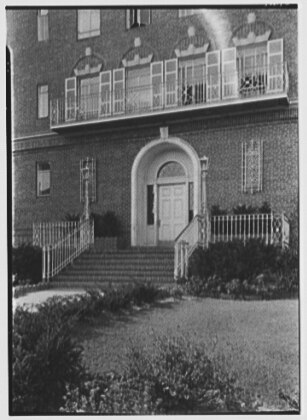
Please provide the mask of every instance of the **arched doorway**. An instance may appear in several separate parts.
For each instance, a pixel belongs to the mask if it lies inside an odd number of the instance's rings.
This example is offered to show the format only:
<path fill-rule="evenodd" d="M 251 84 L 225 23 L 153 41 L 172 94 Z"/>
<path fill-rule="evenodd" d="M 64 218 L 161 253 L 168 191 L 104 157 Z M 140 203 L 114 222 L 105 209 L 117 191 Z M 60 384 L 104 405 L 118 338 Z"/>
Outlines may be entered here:
<path fill-rule="evenodd" d="M 195 150 L 186 142 L 178 138 L 168 138 L 153 141 L 144 147 L 136 157 L 132 169 L 131 229 L 131 246 L 141 246 L 172 245 L 176 237 L 189 222 L 193 216 L 199 212 L 200 206 L 200 162 Z"/>

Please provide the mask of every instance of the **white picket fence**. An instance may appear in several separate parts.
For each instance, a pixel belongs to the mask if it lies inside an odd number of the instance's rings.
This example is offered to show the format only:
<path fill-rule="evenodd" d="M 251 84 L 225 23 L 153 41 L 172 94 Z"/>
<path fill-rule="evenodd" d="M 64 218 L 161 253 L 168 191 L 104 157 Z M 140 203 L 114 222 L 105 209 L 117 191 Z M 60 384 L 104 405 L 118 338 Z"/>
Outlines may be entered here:
<path fill-rule="evenodd" d="M 46 282 L 56 275 L 76 258 L 85 250 L 89 249 L 90 245 L 94 243 L 94 223 L 89 220 L 87 220 L 80 223 L 75 221 L 71 226 L 67 226 L 62 230 L 50 226 L 50 224 L 46 224 L 46 226 L 41 226 L 41 232 L 47 233 L 48 229 L 46 229 L 51 227 L 50 232 L 54 233 L 46 241 L 46 236 L 42 236 L 42 241 L 45 245 L 42 245 L 42 274 L 43 282 Z M 51 237 L 54 241 L 56 237 L 59 240 L 51 242 Z M 62 233 L 67 232 L 60 237 L 60 232 Z"/>

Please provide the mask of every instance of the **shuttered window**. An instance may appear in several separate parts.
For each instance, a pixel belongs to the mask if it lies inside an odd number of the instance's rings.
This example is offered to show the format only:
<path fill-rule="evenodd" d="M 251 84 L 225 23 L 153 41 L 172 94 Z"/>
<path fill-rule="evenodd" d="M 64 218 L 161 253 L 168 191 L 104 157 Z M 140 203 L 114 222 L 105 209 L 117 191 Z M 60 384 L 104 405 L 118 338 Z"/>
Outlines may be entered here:
<path fill-rule="evenodd" d="M 65 121 L 72 121 L 76 119 L 76 84 L 77 82 L 76 77 L 73 77 L 65 79 Z"/>
<path fill-rule="evenodd" d="M 230 48 L 222 50 L 222 95 L 223 99 L 227 99 L 236 98 L 238 95 L 238 76 L 237 71 L 236 52 L 236 48 Z"/>
<path fill-rule="evenodd" d="M 178 60 L 176 59 L 165 60 L 165 106 L 168 107 L 176 106 L 177 104 L 178 86 L 177 87 L 178 65 Z"/>
<path fill-rule="evenodd" d="M 279 39 L 275 40 L 269 41 L 267 46 L 268 50 L 268 92 L 272 93 L 275 92 L 279 92 L 283 91 L 283 39 Z"/>
<path fill-rule="evenodd" d="M 80 162 L 80 201 L 84 203 L 85 197 L 85 169 L 87 166 L 89 173 L 89 189 L 88 187 L 89 195 L 89 201 L 92 202 L 96 202 L 96 160 L 93 158 L 85 158 L 87 159 L 82 159 Z"/>
<path fill-rule="evenodd" d="M 150 72 L 151 83 L 152 93 L 152 102 L 151 104 L 153 109 L 158 109 L 163 107 L 163 62 L 161 61 L 157 62 L 151 63 Z"/>
<path fill-rule="evenodd" d="M 221 95 L 220 88 L 220 50 L 206 53 L 206 71 L 207 85 L 206 83 L 207 91 L 207 102 L 213 102 L 219 100 Z"/>
<path fill-rule="evenodd" d="M 111 115 L 111 100 L 112 80 L 112 75 L 111 71 L 105 71 L 100 73 L 99 78 L 99 116 L 106 116 Z"/>
<path fill-rule="evenodd" d="M 250 140 L 242 143 L 242 192 L 250 192 L 252 193 L 262 191 L 262 182 L 263 178 L 262 174 L 263 170 L 263 144 L 262 140 Z"/>
<path fill-rule="evenodd" d="M 37 20 L 38 40 L 39 41 L 45 41 L 49 39 L 49 25 L 48 10 L 46 9 L 42 9 L 38 11 Z"/>

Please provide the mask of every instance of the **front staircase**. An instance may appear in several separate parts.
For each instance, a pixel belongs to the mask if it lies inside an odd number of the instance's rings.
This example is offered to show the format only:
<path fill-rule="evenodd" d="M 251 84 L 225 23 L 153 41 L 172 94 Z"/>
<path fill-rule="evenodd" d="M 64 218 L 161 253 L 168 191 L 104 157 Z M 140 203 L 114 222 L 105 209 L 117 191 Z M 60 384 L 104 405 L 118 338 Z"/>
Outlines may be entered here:
<path fill-rule="evenodd" d="M 110 284 L 124 284 L 136 282 L 149 282 L 158 285 L 171 285 L 174 281 L 174 248 L 148 247 L 126 249 L 124 250 L 115 250 L 107 252 L 99 252 L 92 248 L 81 255 L 69 266 L 53 279 L 52 281 L 63 287 L 101 287 Z"/>

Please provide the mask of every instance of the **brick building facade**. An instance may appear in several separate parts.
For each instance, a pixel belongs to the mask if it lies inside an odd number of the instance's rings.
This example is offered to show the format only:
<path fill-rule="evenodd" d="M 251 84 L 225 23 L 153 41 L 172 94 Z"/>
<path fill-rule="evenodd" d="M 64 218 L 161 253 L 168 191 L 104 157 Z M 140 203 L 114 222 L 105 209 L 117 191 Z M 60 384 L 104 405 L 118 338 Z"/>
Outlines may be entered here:
<path fill-rule="evenodd" d="M 113 210 L 121 222 L 125 245 L 155 245 L 171 239 L 201 210 L 200 158 L 208 156 L 207 195 L 208 207 L 216 205 L 230 210 L 240 204 L 259 206 L 266 201 L 276 213 L 284 211 L 296 223 L 298 200 L 297 10 L 293 8 L 242 8 L 195 10 L 161 9 L 101 9 L 97 10 L 55 9 L 44 11 L 33 9 L 12 9 L 7 11 L 8 45 L 11 55 L 13 111 L 13 227 L 16 240 L 31 235 L 32 222 L 64 220 L 66 213 L 81 213 L 83 208 L 80 169 L 85 159 L 89 157 L 92 167 L 92 212 L 99 213 Z M 163 225 L 163 213 L 170 210 L 182 214 L 178 226 Z M 170 194 L 166 203 L 162 194 Z"/>

